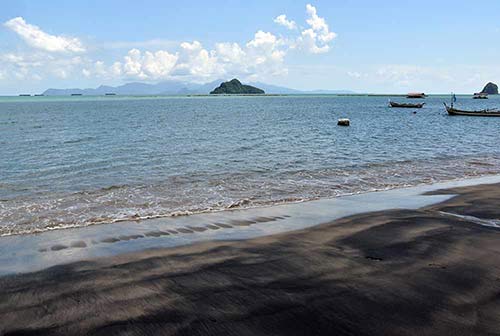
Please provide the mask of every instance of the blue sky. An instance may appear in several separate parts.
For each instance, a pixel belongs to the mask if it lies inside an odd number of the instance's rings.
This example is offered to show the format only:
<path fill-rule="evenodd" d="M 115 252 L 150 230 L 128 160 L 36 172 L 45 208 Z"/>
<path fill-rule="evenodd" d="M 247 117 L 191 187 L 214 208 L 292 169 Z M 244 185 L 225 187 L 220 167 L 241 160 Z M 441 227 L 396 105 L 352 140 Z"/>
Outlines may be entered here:
<path fill-rule="evenodd" d="M 385 93 L 415 91 L 434 93 L 462 92 L 467 93 L 477 91 L 488 81 L 500 81 L 500 38 L 500 1 L 486 0 L 478 4 L 453 1 L 424 1 L 413 2 L 391 1 L 377 2 L 365 0 L 353 1 L 188 1 L 43 1 L 1 0 L 0 23 L 0 94 L 36 93 L 50 87 L 93 87 L 103 84 L 114 85 L 133 81 L 156 82 L 172 79 L 200 82 L 237 77 L 245 81 L 259 81 L 301 89 L 348 89 L 360 92 Z"/>

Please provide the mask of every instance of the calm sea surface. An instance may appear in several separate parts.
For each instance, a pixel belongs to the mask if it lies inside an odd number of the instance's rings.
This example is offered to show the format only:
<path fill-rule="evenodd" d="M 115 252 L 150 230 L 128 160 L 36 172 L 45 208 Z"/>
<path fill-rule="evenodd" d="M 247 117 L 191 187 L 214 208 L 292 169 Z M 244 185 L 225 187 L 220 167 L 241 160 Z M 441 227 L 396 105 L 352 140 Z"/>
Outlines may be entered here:
<path fill-rule="evenodd" d="M 447 117 L 442 105 L 449 97 L 430 97 L 425 100 L 427 105 L 413 115 L 413 110 L 387 108 L 387 97 L 296 96 L 276 97 L 183 97 L 137 98 L 117 97 L 0 97 L 0 235 L 35 232 L 49 229 L 112 222 L 127 219 L 168 216 L 238 207 L 249 207 L 320 198 L 483 175 L 500 173 L 500 118 Z M 459 97 L 458 105 L 467 108 L 500 107 L 500 96 L 479 102 L 467 97 Z M 351 118 L 351 128 L 336 127 L 337 118 Z"/>

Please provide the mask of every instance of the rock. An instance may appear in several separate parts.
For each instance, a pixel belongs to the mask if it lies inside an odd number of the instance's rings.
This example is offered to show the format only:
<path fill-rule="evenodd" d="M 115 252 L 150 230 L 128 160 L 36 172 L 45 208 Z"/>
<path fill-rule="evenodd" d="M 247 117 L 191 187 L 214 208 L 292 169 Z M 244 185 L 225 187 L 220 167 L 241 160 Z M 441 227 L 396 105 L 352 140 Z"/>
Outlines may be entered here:
<path fill-rule="evenodd" d="M 211 94 L 265 94 L 264 90 L 248 85 L 244 85 L 237 79 L 233 79 L 230 81 L 221 83 L 221 85 L 209 93 Z"/>
<path fill-rule="evenodd" d="M 481 92 L 481 93 L 492 94 L 490 95 L 495 95 L 499 94 L 498 90 L 498 86 L 495 84 L 491 82 L 489 82 L 484 88 Z"/>
<path fill-rule="evenodd" d="M 338 126 L 350 126 L 350 120 L 345 118 L 341 119 L 339 119 L 338 122 Z"/>

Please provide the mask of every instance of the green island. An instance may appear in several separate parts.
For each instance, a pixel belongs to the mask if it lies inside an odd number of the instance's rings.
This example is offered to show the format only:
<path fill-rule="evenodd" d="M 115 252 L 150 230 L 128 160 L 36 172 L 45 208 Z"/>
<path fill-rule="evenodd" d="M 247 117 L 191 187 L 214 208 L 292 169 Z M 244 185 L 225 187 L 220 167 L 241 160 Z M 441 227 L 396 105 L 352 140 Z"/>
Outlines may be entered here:
<path fill-rule="evenodd" d="M 233 79 L 230 81 L 221 83 L 217 88 L 210 92 L 210 94 L 265 94 L 264 90 L 248 85 L 244 85 L 237 79 Z"/>

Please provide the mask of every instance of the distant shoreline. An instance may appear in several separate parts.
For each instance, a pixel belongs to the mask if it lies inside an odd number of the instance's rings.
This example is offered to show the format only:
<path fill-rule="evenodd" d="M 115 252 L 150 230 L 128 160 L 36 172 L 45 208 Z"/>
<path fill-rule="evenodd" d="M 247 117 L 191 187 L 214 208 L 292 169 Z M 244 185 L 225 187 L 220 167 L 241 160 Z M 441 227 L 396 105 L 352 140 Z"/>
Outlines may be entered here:
<path fill-rule="evenodd" d="M 173 94 L 168 94 L 164 95 L 160 94 L 142 95 L 131 94 L 97 95 L 87 95 L 83 94 L 79 95 L 40 95 L 36 94 L 32 95 L 0 95 L 0 98 L 21 98 L 26 99 L 30 98 L 35 99 L 57 98 L 65 97 L 69 98 L 94 97 L 103 97 L 110 99 L 120 97 L 221 97 L 232 96 L 237 97 L 241 96 L 246 97 L 286 97 L 288 96 L 293 97 L 298 96 L 303 97 L 326 96 L 349 97 L 401 97 L 405 98 L 408 94 L 383 94 L 361 93 L 281 93 L 272 93 L 268 94 L 181 94 L 177 95 Z M 450 96 L 450 93 L 436 93 L 432 94 L 427 94 L 428 97 L 439 96 Z M 456 93 L 455 96 L 473 96 L 473 94 L 465 93 Z M 498 95 L 489 95 L 493 97 Z"/>

